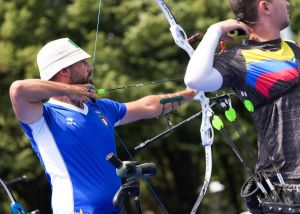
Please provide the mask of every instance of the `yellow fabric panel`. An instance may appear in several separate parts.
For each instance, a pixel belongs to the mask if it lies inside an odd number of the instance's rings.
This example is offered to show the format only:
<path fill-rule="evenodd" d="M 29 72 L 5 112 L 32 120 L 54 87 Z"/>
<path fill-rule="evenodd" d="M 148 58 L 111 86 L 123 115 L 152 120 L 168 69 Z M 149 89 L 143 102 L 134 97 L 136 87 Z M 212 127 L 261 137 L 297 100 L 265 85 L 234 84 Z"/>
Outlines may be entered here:
<path fill-rule="evenodd" d="M 293 60 L 295 56 L 292 50 L 286 42 L 282 41 L 281 47 L 282 48 L 276 51 L 265 51 L 257 49 L 246 50 L 242 50 L 242 53 L 245 59 L 247 64 L 249 63 L 253 63 L 264 60 L 271 60 L 288 61 Z"/>

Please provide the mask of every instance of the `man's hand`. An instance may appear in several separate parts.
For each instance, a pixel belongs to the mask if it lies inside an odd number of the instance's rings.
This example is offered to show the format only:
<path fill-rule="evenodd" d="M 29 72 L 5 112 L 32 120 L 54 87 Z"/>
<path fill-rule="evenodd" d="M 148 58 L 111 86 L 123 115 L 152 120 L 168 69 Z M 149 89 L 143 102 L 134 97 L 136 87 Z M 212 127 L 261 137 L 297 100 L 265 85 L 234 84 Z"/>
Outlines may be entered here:
<path fill-rule="evenodd" d="M 188 97 L 186 101 L 188 102 L 192 101 L 194 97 L 198 94 L 198 91 L 187 87 L 185 91 L 189 94 L 191 95 L 189 96 Z"/>
<path fill-rule="evenodd" d="M 92 84 L 88 83 L 89 84 L 83 84 L 69 85 L 67 89 L 67 95 L 69 98 L 71 100 L 75 102 L 85 102 L 89 101 L 93 99 L 97 99 L 97 93 L 95 92 L 95 88 Z"/>
<path fill-rule="evenodd" d="M 253 32 L 252 28 L 245 24 L 245 23 L 232 19 L 227 19 L 229 20 L 226 20 L 215 24 L 217 25 L 221 28 L 222 34 L 221 40 L 232 42 L 234 42 L 234 39 L 231 37 L 226 34 L 234 30 L 239 29 L 243 30 L 248 35 L 252 32 Z"/>

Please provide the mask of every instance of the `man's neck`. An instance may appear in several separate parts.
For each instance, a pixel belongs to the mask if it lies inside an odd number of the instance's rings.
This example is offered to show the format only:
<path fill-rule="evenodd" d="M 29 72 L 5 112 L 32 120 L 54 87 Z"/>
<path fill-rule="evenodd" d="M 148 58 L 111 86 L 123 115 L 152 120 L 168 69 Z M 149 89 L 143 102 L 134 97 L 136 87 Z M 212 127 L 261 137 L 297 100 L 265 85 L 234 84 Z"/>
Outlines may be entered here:
<path fill-rule="evenodd" d="M 264 25 L 256 25 L 251 28 L 253 28 L 253 32 L 249 35 L 250 40 L 252 40 L 260 42 L 273 41 L 271 40 L 279 39 L 280 37 L 280 31 L 274 28 L 274 26 L 269 26 L 271 25 L 262 24 Z"/>
<path fill-rule="evenodd" d="M 66 96 L 63 96 L 59 97 L 52 97 L 52 99 L 58 100 L 58 101 L 73 105 L 74 106 L 75 106 L 81 109 L 84 109 L 84 106 L 82 102 L 76 102 L 71 100 L 67 97 Z"/>

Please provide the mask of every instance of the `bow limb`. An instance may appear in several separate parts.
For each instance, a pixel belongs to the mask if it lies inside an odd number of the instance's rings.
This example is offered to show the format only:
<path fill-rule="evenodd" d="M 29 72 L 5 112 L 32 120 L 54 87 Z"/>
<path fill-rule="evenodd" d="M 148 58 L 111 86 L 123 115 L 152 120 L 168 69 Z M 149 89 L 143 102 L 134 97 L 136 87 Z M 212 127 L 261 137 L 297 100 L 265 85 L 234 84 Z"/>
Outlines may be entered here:
<path fill-rule="evenodd" d="M 212 117 L 212 111 L 209 105 L 209 99 L 205 96 L 204 92 L 199 92 L 194 99 L 200 102 L 202 109 L 202 121 L 200 130 L 201 136 L 202 144 L 205 148 L 206 168 L 204 185 L 203 183 L 200 193 L 194 206 L 191 213 L 196 213 L 197 210 L 207 190 L 210 181 L 212 169 L 212 159 L 211 146 L 213 142 L 214 134 L 212 126 L 210 120 L 211 115 Z M 194 54 L 194 50 L 189 43 L 185 32 L 181 26 L 177 24 L 175 19 L 173 15 L 164 0 L 155 0 L 160 7 L 168 21 L 170 25 L 170 30 L 175 42 L 178 46 L 186 51 L 190 57 Z"/>
<path fill-rule="evenodd" d="M 203 92 L 199 92 L 195 97 L 194 99 L 199 101 L 201 105 L 202 109 L 202 121 L 200 129 L 202 144 L 204 146 L 205 150 L 206 167 L 205 176 L 204 182 L 202 186 L 198 197 L 192 209 L 191 213 L 196 213 L 199 206 L 204 196 L 205 195 L 210 181 L 212 169 L 212 158 L 211 145 L 213 144 L 214 134 L 210 119 L 213 114 L 213 113 L 209 105 L 209 99 L 205 96 Z"/>
<path fill-rule="evenodd" d="M 190 57 L 191 57 L 194 51 L 194 50 L 189 43 L 188 40 L 187 36 L 185 32 L 181 26 L 177 24 L 175 19 L 172 13 L 165 2 L 163 1 L 165 0 L 156 0 L 157 3 L 160 7 L 168 21 L 170 25 L 170 30 L 175 42 L 178 46 L 186 51 Z"/>
<path fill-rule="evenodd" d="M 211 146 L 206 146 L 205 148 L 206 164 L 206 168 L 204 182 L 201 189 L 198 197 L 192 209 L 191 214 L 194 213 L 192 214 L 196 213 L 198 208 L 200 204 L 203 199 L 204 195 L 205 195 L 208 188 L 208 186 L 210 181 L 212 169 L 212 157 Z"/>

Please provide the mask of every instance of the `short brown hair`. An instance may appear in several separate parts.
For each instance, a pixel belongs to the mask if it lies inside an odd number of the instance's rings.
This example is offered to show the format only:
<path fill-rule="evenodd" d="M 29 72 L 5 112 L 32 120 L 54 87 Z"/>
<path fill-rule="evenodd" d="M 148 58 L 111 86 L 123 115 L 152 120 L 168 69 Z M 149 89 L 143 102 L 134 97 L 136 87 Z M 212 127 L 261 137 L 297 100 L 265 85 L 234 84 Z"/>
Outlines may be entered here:
<path fill-rule="evenodd" d="M 248 24 L 253 24 L 257 22 L 258 18 L 257 5 L 260 0 L 230 0 L 230 4 L 232 11 L 236 17 L 237 20 L 244 22 Z"/>

